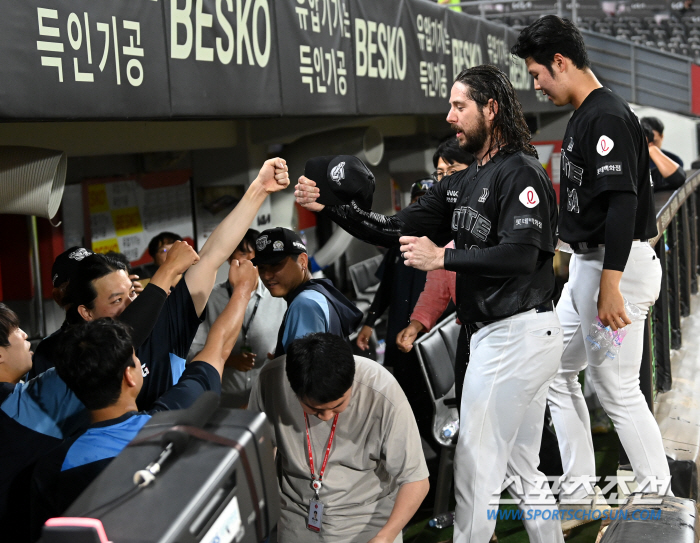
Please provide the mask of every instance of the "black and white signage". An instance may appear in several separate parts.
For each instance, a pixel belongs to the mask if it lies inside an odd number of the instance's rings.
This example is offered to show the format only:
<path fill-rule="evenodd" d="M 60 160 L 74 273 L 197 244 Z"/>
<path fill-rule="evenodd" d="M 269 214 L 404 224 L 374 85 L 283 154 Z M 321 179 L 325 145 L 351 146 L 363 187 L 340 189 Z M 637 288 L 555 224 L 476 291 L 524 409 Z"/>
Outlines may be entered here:
<path fill-rule="evenodd" d="M 0 82 L 0 119 L 153 119 L 299 115 L 373 115 L 446 113 L 452 81 L 462 69 L 484 63 L 495 64 L 510 77 L 527 112 L 552 110 L 554 106 L 536 94 L 524 62 L 511 56 L 509 50 L 518 35 L 513 30 L 421 0 L 121 0 L 97 2 L 93 0 L 4 0 L 0 31 L 0 49 L 3 60 Z"/>

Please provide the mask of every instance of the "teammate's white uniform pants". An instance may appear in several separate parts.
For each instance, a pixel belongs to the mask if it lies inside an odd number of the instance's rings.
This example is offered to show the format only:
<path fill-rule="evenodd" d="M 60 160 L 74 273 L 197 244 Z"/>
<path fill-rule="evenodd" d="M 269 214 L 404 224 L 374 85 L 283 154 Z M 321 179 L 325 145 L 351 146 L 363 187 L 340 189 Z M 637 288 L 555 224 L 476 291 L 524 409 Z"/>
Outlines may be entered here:
<path fill-rule="evenodd" d="M 564 349 L 559 372 L 549 390 L 548 401 L 559 444 L 565 478 L 595 476 L 595 463 L 588 411 L 578 379 L 578 373 L 586 367 L 590 356 L 594 363 L 599 355 L 586 346 L 585 336 L 597 316 L 597 303 L 604 256 L 604 247 L 573 255 L 570 264 L 570 276 L 556 309 L 564 332 Z M 641 483 L 648 476 L 669 477 L 669 470 L 659 429 L 640 389 L 639 376 L 643 346 L 644 321 L 636 321 L 626 327 L 627 334 L 615 359 L 607 359 L 598 367 L 589 365 L 587 370 L 603 407 L 613 422 L 621 442 L 632 464 L 637 481 Z M 646 313 L 660 294 L 661 268 L 654 251 L 648 243 L 634 241 L 620 284 L 623 297 Z M 571 498 L 583 498 L 589 493 L 578 483 L 571 485 L 562 484 L 562 489 Z"/>
<path fill-rule="evenodd" d="M 487 543 L 494 530 L 501 486 L 508 474 L 522 477 L 523 491 L 519 498 L 550 496 L 548 485 L 545 492 L 535 479 L 545 477 L 538 469 L 547 390 L 557 371 L 562 351 L 562 331 L 555 312 L 536 313 L 532 310 L 496 322 L 484 327 L 472 336 L 470 360 L 465 379 L 461 404 L 460 431 L 455 460 L 455 485 L 457 505 L 455 518 L 454 539 L 456 543 Z M 557 505 L 526 505 L 519 505 L 523 512 L 523 520 L 531 542 L 552 543 L 563 542 L 560 521 L 554 515 Z"/>

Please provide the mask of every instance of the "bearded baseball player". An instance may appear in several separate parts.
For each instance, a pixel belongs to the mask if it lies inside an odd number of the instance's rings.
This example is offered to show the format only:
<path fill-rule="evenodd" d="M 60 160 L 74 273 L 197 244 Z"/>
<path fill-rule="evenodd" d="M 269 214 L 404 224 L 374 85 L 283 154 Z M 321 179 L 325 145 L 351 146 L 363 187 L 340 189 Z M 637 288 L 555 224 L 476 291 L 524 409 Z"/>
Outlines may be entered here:
<path fill-rule="evenodd" d="M 631 321 L 625 309 L 625 299 L 639 308 L 644 316 L 659 294 L 661 275 L 659 261 L 647 240 L 657 235 L 647 144 L 638 119 L 624 100 L 599 83 L 592 71 L 581 34 L 571 22 L 547 15 L 523 30 L 512 52 L 526 61 L 535 86 L 557 106 L 571 104 L 575 109 L 564 135 L 561 159 L 561 202 L 559 220 L 559 237 L 573 248 L 569 280 L 556 307 L 564 332 L 564 351 L 559 372 L 550 390 L 548 398 L 567 478 L 595 476 L 595 465 L 589 417 L 577 374 L 587 366 L 602 405 L 613 422 L 639 482 L 650 476 L 669 481 L 669 470 L 659 429 L 639 387 L 639 374 L 643 345 L 644 319 Z M 585 337 L 596 318 L 613 330 L 625 328 L 627 332 L 618 355 L 612 360 L 586 346 Z M 585 497 L 591 491 L 577 483 L 561 489 L 572 498 Z M 657 491 L 661 489 L 640 487 L 640 491 Z"/>
<path fill-rule="evenodd" d="M 388 218 L 353 206 L 322 206 L 323 197 L 313 181 L 302 177 L 296 189 L 297 202 L 312 210 L 327 213 L 343 228 L 370 243 L 388 245 L 400 242 L 406 265 L 428 271 L 442 268 L 457 272 L 457 313 L 463 326 L 457 362 L 468 365 L 461 403 L 461 426 L 455 461 L 456 511 L 454 542 L 486 543 L 493 533 L 500 489 L 507 474 L 521 476 L 522 487 L 512 491 L 523 499 L 523 517 L 531 542 L 563 542 L 555 504 L 534 512 L 527 499 L 543 492 L 532 485 L 541 474 L 537 469 L 547 390 L 557 371 L 562 350 L 561 329 L 552 305 L 554 290 L 553 258 L 557 215 L 554 190 L 533 149 L 521 107 L 506 76 L 494 66 L 479 66 L 462 71 L 452 87 L 448 122 L 455 128 L 461 147 L 474 154 L 476 161 L 467 169 L 447 177 L 413 205 Z M 436 246 L 427 236 L 438 237 L 447 233 L 455 240 L 455 250 Z"/>

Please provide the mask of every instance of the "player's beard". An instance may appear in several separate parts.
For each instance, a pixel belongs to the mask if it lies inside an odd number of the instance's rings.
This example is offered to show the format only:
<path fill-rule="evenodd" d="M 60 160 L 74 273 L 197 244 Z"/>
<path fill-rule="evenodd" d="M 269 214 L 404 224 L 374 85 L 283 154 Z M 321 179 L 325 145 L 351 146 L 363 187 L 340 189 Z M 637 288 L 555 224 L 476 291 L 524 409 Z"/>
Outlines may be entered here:
<path fill-rule="evenodd" d="M 488 130 L 486 125 L 485 118 L 483 111 L 479 111 L 476 121 L 468 131 L 457 125 L 452 125 L 452 128 L 458 132 L 462 132 L 463 140 L 458 140 L 461 149 L 475 155 L 483 149 L 489 136 Z"/>

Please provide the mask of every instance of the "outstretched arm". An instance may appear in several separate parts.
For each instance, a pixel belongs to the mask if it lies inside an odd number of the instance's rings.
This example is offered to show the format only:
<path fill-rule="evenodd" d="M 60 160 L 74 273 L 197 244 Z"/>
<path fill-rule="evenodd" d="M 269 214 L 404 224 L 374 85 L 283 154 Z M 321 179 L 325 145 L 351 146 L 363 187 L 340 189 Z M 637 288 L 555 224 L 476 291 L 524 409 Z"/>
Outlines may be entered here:
<path fill-rule="evenodd" d="M 390 247 L 398 244 L 398 240 L 405 225 L 397 216 L 385 216 L 372 212 L 368 212 L 351 205 L 335 206 L 325 206 L 316 202 L 321 192 L 313 181 L 301 175 L 295 189 L 296 202 L 303 207 L 314 212 L 322 212 L 342 228 L 355 237 L 368 243 L 385 247 Z"/>
<path fill-rule="evenodd" d="M 232 260 L 229 272 L 229 280 L 233 288 L 233 293 L 230 300 L 224 310 L 212 325 L 203 350 L 193 358 L 193 360 L 206 362 L 215 367 L 221 376 L 223 373 L 223 369 L 241 329 L 246 308 L 258 279 L 257 269 L 247 260 L 240 261 Z"/>
<path fill-rule="evenodd" d="M 266 161 L 255 179 L 239 203 L 216 228 L 200 251 L 200 260 L 197 266 L 188 272 L 184 278 L 193 300 L 195 309 L 198 315 L 202 313 L 215 283 L 217 270 L 231 255 L 242 239 L 262 204 L 269 194 L 282 190 L 289 185 L 288 170 L 285 159 L 275 158 Z"/>

